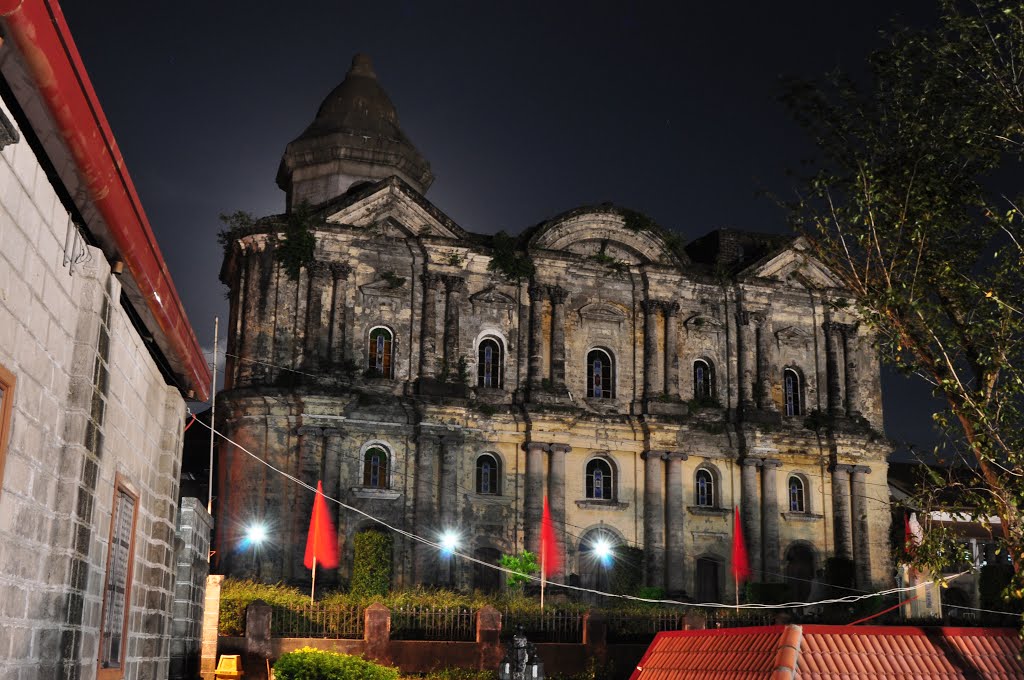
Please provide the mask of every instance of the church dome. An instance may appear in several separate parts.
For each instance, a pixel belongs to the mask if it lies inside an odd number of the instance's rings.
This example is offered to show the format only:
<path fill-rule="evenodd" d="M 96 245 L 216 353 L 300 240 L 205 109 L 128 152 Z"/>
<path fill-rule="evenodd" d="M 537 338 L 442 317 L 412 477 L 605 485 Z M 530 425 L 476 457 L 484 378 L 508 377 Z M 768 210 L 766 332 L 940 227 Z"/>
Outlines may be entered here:
<path fill-rule="evenodd" d="M 345 78 L 323 101 L 314 120 L 301 135 L 286 147 L 277 176 L 277 184 L 287 192 L 289 209 L 300 202 L 318 204 L 341 195 L 357 182 L 378 180 L 394 175 L 399 176 L 418 191 L 424 193 L 433 181 L 430 166 L 401 130 L 394 105 L 379 83 L 368 55 L 356 54 Z"/>

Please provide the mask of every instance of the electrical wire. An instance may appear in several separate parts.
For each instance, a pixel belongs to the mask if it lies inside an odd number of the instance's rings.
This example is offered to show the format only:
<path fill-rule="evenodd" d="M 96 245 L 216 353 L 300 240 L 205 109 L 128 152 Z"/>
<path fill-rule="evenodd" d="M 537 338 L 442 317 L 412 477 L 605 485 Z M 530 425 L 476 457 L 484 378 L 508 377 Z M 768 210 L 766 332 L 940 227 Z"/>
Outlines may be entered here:
<path fill-rule="evenodd" d="M 552 584 L 558 588 L 596 595 L 646 603 L 715 609 L 752 610 L 790 609 L 833 604 L 847 604 L 870 598 L 912 591 L 921 586 L 933 584 L 933 580 L 912 586 L 891 588 L 871 593 L 844 596 L 811 602 L 791 602 L 776 604 L 751 603 L 742 605 L 733 605 L 721 603 L 689 603 L 670 599 L 648 598 L 608 592 L 566 584 Z M 459 551 L 446 549 L 440 543 L 397 527 L 360 509 L 324 494 L 325 499 L 361 516 L 401 536 L 479 565 L 511 575 L 519 576 L 538 583 L 544 581 L 540 577 L 520 572 L 481 560 Z M 209 425 L 199 421 L 205 427 L 261 464 L 309 491 L 317 494 L 317 489 L 273 465 Z M 945 579 L 949 581 L 971 572 L 965 571 Z"/>

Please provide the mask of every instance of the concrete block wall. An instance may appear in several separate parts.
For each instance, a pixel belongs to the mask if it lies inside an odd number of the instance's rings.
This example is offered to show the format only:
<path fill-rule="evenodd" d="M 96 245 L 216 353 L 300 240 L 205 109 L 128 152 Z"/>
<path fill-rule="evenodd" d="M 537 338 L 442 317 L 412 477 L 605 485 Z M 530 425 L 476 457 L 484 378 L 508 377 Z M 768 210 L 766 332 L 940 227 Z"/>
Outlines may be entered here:
<path fill-rule="evenodd" d="M 96 678 L 100 623 L 115 483 L 119 479 L 138 497 L 124 678 L 130 679 L 167 677 L 174 587 L 174 544 L 184 402 L 177 390 L 168 386 L 120 302 L 120 286 L 101 251 L 72 238 L 84 260 L 71 267 L 65 261 L 69 213 L 22 133 L 21 140 L 0 150 L 0 354 L 0 364 L 15 375 L 11 431 L 0 495 L 0 677 L 21 680 L 57 677 Z M 98 355 L 109 373 L 98 391 L 94 380 Z M 109 351 L 99 351 L 104 337 L 109 339 Z M 3 103 L 0 112 L 14 120 Z"/>
<path fill-rule="evenodd" d="M 169 677 L 173 679 L 196 678 L 199 674 L 204 602 L 206 591 L 206 578 L 209 572 L 210 532 L 214 521 L 198 498 L 182 498 L 179 514 L 176 545 L 176 564 L 174 606 Z"/>

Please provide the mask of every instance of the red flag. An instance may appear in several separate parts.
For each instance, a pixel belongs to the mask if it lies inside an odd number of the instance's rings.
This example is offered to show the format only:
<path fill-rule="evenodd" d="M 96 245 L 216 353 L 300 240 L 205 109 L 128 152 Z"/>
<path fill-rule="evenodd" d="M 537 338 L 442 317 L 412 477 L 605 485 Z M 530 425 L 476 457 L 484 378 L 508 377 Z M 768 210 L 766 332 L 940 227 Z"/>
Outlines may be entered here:
<path fill-rule="evenodd" d="M 545 496 L 544 500 L 541 533 L 541 558 L 543 566 L 543 578 L 548 578 L 561 572 L 561 556 L 555 531 L 550 513 L 547 497 Z"/>
<path fill-rule="evenodd" d="M 734 506 L 735 511 L 734 518 L 734 526 L 732 552 L 732 572 L 737 584 L 738 585 L 748 580 L 750 576 L 750 569 L 747 551 L 742 533 L 742 529 L 738 507 Z"/>
<path fill-rule="evenodd" d="M 323 494 L 322 482 L 318 482 L 308 534 L 304 562 L 306 568 L 313 569 L 315 557 L 317 565 L 328 569 L 337 567 L 339 563 L 338 552 L 337 534 L 330 515 L 326 500 Z"/>

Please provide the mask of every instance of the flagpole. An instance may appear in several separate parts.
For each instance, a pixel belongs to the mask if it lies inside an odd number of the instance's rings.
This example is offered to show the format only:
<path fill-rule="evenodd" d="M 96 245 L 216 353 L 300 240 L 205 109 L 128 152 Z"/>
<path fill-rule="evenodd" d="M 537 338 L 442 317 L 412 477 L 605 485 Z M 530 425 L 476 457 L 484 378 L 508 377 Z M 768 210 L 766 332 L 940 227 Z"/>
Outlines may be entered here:
<path fill-rule="evenodd" d="M 315 583 L 316 567 L 317 558 L 314 554 L 313 560 L 312 577 L 311 600 L 311 605 L 314 604 Z"/>
<path fill-rule="evenodd" d="M 541 545 L 541 586 L 540 605 L 542 612 L 544 608 L 545 582 L 545 549 L 542 536 Z"/>
<path fill-rule="evenodd" d="M 215 417 L 215 390 L 217 374 L 218 335 L 219 329 L 219 317 L 215 316 L 214 340 L 213 349 L 213 366 L 210 390 L 210 432 L 209 455 L 208 502 L 207 511 L 212 517 L 213 479 L 215 430 L 216 426 Z"/>

